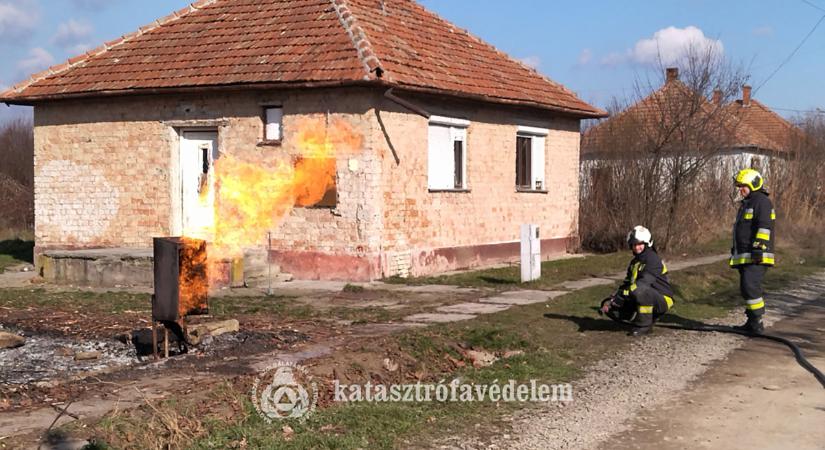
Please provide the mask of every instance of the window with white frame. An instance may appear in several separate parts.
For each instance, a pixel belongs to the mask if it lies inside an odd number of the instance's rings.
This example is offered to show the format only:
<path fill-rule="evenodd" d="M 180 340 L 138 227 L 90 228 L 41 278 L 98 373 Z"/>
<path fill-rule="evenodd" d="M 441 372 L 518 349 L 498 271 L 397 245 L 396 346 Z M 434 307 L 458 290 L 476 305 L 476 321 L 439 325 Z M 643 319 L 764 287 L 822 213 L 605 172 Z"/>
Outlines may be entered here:
<path fill-rule="evenodd" d="M 430 118 L 428 137 L 428 189 L 433 190 L 462 190 L 467 188 L 466 166 L 467 140 L 467 128 L 469 124 L 468 120 L 436 116 Z"/>
<path fill-rule="evenodd" d="M 516 186 L 517 190 L 525 191 L 543 191 L 547 190 L 545 179 L 545 153 L 546 137 L 548 133 L 547 129 L 533 127 L 519 126 L 516 139 Z"/>
<path fill-rule="evenodd" d="M 268 106 L 264 108 L 265 110 L 265 134 L 264 139 L 267 141 L 280 141 L 282 138 L 282 131 L 283 109 L 281 106 Z"/>

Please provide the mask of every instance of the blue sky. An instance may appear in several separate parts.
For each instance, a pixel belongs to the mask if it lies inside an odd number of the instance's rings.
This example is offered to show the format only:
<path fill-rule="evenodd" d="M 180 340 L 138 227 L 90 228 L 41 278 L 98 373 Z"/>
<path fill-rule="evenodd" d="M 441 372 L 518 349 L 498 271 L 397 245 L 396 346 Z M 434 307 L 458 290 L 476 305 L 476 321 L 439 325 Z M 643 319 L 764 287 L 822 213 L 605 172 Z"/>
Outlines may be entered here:
<path fill-rule="evenodd" d="M 544 74 L 577 92 L 582 98 L 600 106 L 606 105 L 612 97 L 631 94 L 635 77 L 653 76 L 651 48 L 668 49 L 687 41 L 697 41 L 720 48 L 726 57 L 745 66 L 751 76 L 751 85 L 758 86 L 786 59 L 825 12 L 825 0 L 715 0 L 648 1 L 638 0 L 577 2 L 538 0 L 419 0 L 428 8 L 536 68 Z M 0 54 L 5 63 L 0 66 L 0 87 L 12 85 L 26 76 L 135 29 L 186 5 L 185 0 L 0 0 Z M 755 97 L 787 116 L 795 114 L 794 110 L 825 109 L 825 26 L 824 22 L 786 65 L 756 93 Z M 0 121 L 22 110 L 0 106 Z"/>

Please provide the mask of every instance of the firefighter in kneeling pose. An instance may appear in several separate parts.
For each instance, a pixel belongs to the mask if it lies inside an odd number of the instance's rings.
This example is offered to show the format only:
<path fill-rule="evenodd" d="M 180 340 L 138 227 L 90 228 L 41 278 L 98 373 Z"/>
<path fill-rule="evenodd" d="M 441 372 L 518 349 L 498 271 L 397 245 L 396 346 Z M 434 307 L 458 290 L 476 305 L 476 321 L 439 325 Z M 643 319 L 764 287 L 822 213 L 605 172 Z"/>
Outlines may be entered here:
<path fill-rule="evenodd" d="M 673 292 L 667 276 L 667 268 L 655 250 L 651 233 L 648 229 L 642 226 L 637 226 L 627 235 L 627 242 L 634 256 L 628 267 L 626 278 L 615 294 L 603 302 L 601 312 L 621 321 L 632 321 L 633 328 L 629 335 L 636 336 L 642 336 L 650 333 L 656 320 L 672 308 L 673 304 Z"/>
<path fill-rule="evenodd" d="M 740 278 L 740 292 L 746 303 L 747 322 L 739 328 L 745 331 L 758 334 L 764 331 L 762 320 L 765 310 L 762 283 L 767 267 L 774 266 L 775 258 L 773 251 L 775 211 L 764 186 L 764 180 L 760 173 L 752 169 L 745 169 L 738 172 L 734 178 L 735 184 L 743 200 L 737 214 L 733 232 L 733 246 L 731 251 L 730 266 L 739 270 Z"/>

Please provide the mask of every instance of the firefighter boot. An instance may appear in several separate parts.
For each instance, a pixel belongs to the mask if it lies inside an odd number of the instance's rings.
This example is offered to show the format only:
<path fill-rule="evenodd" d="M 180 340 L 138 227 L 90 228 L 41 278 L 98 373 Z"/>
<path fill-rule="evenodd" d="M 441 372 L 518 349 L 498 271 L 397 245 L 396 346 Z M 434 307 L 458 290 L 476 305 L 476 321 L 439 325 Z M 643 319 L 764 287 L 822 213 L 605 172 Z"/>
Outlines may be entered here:
<path fill-rule="evenodd" d="M 764 326 L 762 322 L 761 317 L 755 316 L 749 316 L 745 324 L 735 327 L 739 330 L 752 334 L 762 334 L 764 331 Z"/>
<path fill-rule="evenodd" d="M 645 327 L 635 327 L 630 331 L 628 335 L 631 336 L 635 337 L 639 337 L 651 334 L 652 332 L 652 326 L 649 326 Z"/>

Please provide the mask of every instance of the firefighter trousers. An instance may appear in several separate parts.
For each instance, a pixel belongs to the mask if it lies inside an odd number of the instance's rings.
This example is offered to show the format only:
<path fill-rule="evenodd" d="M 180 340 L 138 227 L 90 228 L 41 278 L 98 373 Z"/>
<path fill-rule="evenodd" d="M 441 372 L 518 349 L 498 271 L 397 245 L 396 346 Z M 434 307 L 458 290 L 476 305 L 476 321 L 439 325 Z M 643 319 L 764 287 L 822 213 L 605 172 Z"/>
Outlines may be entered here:
<path fill-rule="evenodd" d="M 639 286 L 631 293 L 631 297 L 635 302 L 637 306 L 637 315 L 634 321 L 634 325 L 644 328 L 651 327 L 657 318 L 666 313 L 673 305 L 673 299 L 660 293 L 654 289 L 647 286 Z"/>
<path fill-rule="evenodd" d="M 766 266 L 755 264 L 748 264 L 738 267 L 740 278 L 740 291 L 746 305 L 746 315 L 750 318 L 758 318 L 765 314 L 765 305 L 763 297 L 763 289 L 762 284 L 767 268 Z"/>

